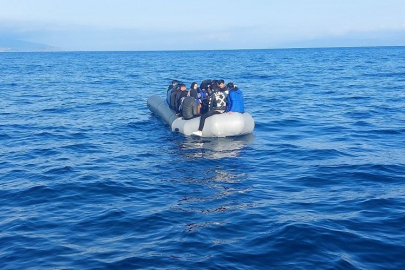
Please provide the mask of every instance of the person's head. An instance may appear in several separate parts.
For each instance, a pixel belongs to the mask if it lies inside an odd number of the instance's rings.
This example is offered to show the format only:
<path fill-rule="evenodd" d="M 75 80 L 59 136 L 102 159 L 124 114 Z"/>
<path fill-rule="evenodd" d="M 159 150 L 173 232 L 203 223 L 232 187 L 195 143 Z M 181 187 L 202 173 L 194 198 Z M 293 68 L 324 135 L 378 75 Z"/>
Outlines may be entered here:
<path fill-rule="evenodd" d="M 185 84 L 180 84 L 179 86 L 181 91 L 185 91 L 187 89 Z"/>
<path fill-rule="evenodd" d="M 197 100 L 197 91 L 193 91 L 196 89 L 192 90 L 194 89 L 190 90 L 190 96 L 196 98 Z"/>
<path fill-rule="evenodd" d="M 194 81 L 191 85 L 190 89 L 197 89 L 198 87 L 197 83 L 195 82 Z"/>
<path fill-rule="evenodd" d="M 234 88 L 234 84 L 231 82 L 230 81 L 227 85 L 227 86 L 229 89 L 233 89 Z"/>
<path fill-rule="evenodd" d="M 179 82 L 176 80 L 172 80 L 172 84 L 173 86 L 177 84 Z"/>
<path fill-rule="evenodd" d="M 220 79 L 222 80 L 218 80 L 218 85 L 220 89 L 223 89 L 225 87 L 225 83 L 224 80 Z"/>
<path fill-rule="evenodd" d="M 205 90 L 208 88 L 211 83 L 211 80 L 209 79 L 207 79 L 203 81 L 200 85 L 200 89 Z"/>
<path fill-rule="evenodd" d="M 212 81 L 210 86 L 211 90 L 215 90 L 218 89 L 218 80 L 214 80 Z"/>

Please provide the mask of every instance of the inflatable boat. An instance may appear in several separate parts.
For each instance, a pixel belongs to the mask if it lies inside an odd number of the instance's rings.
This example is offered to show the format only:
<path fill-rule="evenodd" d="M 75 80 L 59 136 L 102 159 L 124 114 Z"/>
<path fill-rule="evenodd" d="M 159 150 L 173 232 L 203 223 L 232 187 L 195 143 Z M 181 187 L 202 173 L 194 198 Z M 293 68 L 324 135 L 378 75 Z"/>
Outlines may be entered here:
<path fill-rule="evenodd" d="M 253 118 L 248 112 L 242 113 L 234 112 L 230 114 L 226 113 L 221 114 L 217 114 L 207 118 L 202 132 L 202 137 L 220 137 L 239 136 L 252 133 L 255 125 Z M 199 126 L 200 116 L 189 120 L 184 120 L 178 117 L 174 111 L 169 107 L 165 99 L 157 95 L 153 95 L 147 101 L 147 105 L 150 111 L 152 112 L 170 126 L 172 131 L 181 133 L 187 136 L 192 135 L 192 132 L 197 131 Z"/>

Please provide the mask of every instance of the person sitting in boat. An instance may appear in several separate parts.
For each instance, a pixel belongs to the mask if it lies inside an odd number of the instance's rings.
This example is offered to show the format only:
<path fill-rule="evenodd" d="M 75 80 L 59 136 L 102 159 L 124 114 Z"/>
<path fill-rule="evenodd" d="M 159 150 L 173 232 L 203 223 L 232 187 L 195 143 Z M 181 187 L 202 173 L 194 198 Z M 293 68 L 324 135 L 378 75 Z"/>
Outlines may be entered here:
<path fill-rule="evenodd" d="M 197 110 L 198 114 L 200 114 L 201 104 L 201 95 L 200 91 L 196 82 L 193 82 L 191 85 L 188 96 L 191 96 L 195 98 L 196 100 Z"/>
<path fill-rule="evenodd" d="M 227 88 L 229 89 L 229 93 L 227 97 L 227 107 L 225 111 L 226 112 L 230 114 L 232 114 L 232 112 L 235 112 L 244 113 L 244 104 L 243 95 L 242 91 L 239 90 L 237 86 L 231 82 L 227 84 Z"/>
<path fill-rule="evenodd" d="M 228 93 L 227 94 L 227 89 L 223 80 L 219 80 L 218 83 L 219 83 L 219 87 L 213 90 L 212 94 L 212 98 L 209 111 L 201 115 L 199 127 L 197 131 L 193 132 L 193 134 L 198 136 L 202 136 L 202 132 L 205 122 L 206 118 L 216 114 L 220 114 L 225 112 L 227 106 L 226 102 Z"/>
<path fill-rule="evenodd" d="M 176 111 L 176 96 L 177 94 L 180 90 L 180 85 L 178 84 L 174 86 L 170 93 L 170 102 L 169 106 L 172 110 Z"/>
<path fill-rule="evenodd" d="M 201 90 L 207 92 L 208 94 L 208 88 L 212 81 L 209 79 L 207 79 L 201 82 L 203 83 L 200 84 L 200 88 Z"/>
<path fill-rule="evenodd" d="M 214 110 L 215 110 L 219 107 L 224 108 L 226 107 L 226 100 L 229 92 L 227 86 L 226 88 L 224 80 L 214 80 L 209 89 L 211 90 L 211 95 L 209 111 Z"/>
<path fill-rule="evenodd" d="M 217 89 L 218 91 L 218 80 L 212 80 L 210 84 L 209 86 L 208 84 L 208 94 L 211 98 L 213 94 Z"/>
<path fill-rule="evenodd" d="M 183 97 L 187 97 L 188 93 L 187 88 L 185 84 L 180 84 L 179 87 L 179 91 L 177 91 L 175 98 L 175 108 L 176 114 L 180 115 L 180 108 L 181 100 Z"/>
<path fill-rule="evenodd" d="M 201 96 L 201 100 L 200 104 L 201 104 L 200 114 L 204 114 L 204 113 L 208 112 L 209 108 L 209 97 L 210 99 L 209 91 L 211 80 L 207 79 L 209 80 L 204 80 L 200 85 L 199 89 Z"/>
<path fill-rule="evenodd" d="M 224 91 L 228 91 L 228 86 L 226 86 L 224 80 L 218 80 L 218 86 L 219 90 Z"/>
<path fill-rule="evenodd" d="M 187 97 L 183 97 L 181 100 L 180 108 L 181 114 L 184 120 L 188 120 L 201 115 L 199 113 L 198 110 L 199 104 L 197 104 L 197 93 L 196 89 L 194 89 L 195 91 L 194 92 L 192 88 L 189 92 L 188 90 L 188 95 Z M 193 86 L 194 82 L 192 85 Z"/>
<path fill-rule="evenodd" d="M 201 105 L 200 114 L 203 114 L 209 111 L 209 97 L 207 93 L 205 97 L 205 99 L 204 97 L 201 101 Z"/>
<path fill-rule="evenodd" d="M 167 92 L 167 96 L 166 100 L 168 105 L 170 106 L 171 103 L 170 102 L 171 94 L 173 89 L 177 89 L 176 88 L 178 84 L 178 81 L 176 80 L 172 80 L 172 82 L 168 87 Z"/>

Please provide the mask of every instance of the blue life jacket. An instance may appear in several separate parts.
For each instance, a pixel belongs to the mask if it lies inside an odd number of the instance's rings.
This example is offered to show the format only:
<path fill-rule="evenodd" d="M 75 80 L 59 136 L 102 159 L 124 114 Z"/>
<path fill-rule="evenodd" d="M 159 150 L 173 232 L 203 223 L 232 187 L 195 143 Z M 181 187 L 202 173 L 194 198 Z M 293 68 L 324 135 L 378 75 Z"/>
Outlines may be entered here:
<path fill-rule="evenodd" d="M 205 91 L 201 90 L 201 88 L 197 88 L 197 90 L 198 94 L 197 99 L 199 102 L 199 103 L 203 103 L 201 102 L 208 97 L 208 93 Z"/>

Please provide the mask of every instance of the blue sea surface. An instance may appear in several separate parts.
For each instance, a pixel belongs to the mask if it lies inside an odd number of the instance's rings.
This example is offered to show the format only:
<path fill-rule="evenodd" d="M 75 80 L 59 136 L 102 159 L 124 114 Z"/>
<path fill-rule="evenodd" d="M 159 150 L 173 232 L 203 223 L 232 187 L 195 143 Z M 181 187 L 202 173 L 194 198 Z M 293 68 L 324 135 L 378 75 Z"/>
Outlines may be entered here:
<path fill-rule="evenodd" d="M 0 53 L 0 269 L 312 269 L 405 269 L 405 47 L 371 47 L 367 48 L 341 48 L 219 51 L 6 53 Z M 208 78 L 236 82 L 244 95 L 246 108 L 257 122 L 253 134 L 230 138 L 202 138 L 172 133 L 170 128 L 148 110 L 146 103 L 148 97 L 155 94 L 165 95 L 171 80 L 177 78 L 188 85 Z"/>

